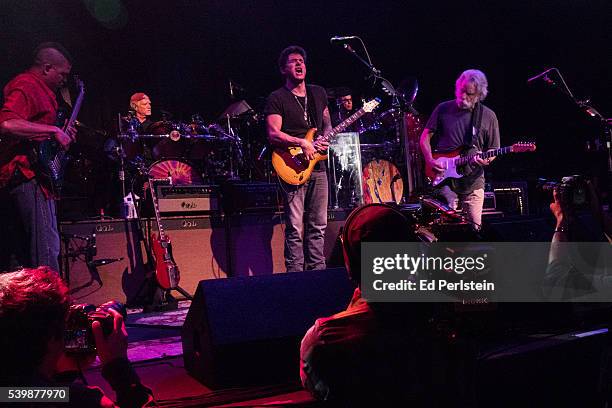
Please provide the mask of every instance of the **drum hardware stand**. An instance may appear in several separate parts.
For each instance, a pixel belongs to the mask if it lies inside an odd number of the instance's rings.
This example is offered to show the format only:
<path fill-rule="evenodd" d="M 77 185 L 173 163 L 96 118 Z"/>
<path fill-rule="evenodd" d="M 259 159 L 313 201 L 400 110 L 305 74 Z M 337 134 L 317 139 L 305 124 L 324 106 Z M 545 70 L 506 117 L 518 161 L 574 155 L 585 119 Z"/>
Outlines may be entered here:
<path fill-rule="evenodd" d="M 161 292 L 161 288 L 157 285 L 150 269 L 150 265 L 146 265 L 142 262 L 145 269 L 145 278 L 134 296 L 134 303 L 143 304 L 143 311 L 160 310 L 164 308 L 163 303 L 159 300 L 165 298 Z M 136 236 L 135 245 L 143 244 L 145 253 L 147 257 L 147 264 L 150 264 L 153 257 L 149 241 L 145 239 L 145 234 L 142 227 L 139 207 L 140 205 L 139 200 L 135 200 L 136 195 L 134 194 L 133 181 L 130 184 L 130 191 L 131 195 L 134 200 L 133 212 L 135 217 L 131 219 L 127 217 L 130 213 L 127 208 L 123 198 L 122 198 L 122 208 L 125 222 L 133 221 L 136 228 Z M 123 148 L 121 143 L 115 148 L 119 156 L 120 162 L 119 179 L 121 183 L 123 197 L 127 194 L 125 163 Z M 138 172 L 149 175 L 142 166 L 138 166 Z M 169 305 L 167 310 L 177 309 L 176 302 Z M 119 114 L 120 129 L 121 127 L 121 118 Z M 133 269 L 135 264 L 131 264 Z M 144 201 L 145 197 L 140 199 Z"/>
<path fill-rule="evenodd" d="M 232 138 L 232 139 L 229 145 L 229 157 L 230 169 L 229 180 L 236 180 L 240 178 L 234 173 L 234 143 L 235 145 L 236 153 L 240 159 L 242 154 L 242 152 L 239 144 L 241 141 L 240 137 L 235 133 L 231 125 L 231 119 L 230 114 L 226 114 L 227 125 L 227 129 L 228 133 Z"/>
<path fill-rule="evenodd" d="M 93 258 L 96 254 L 95 234 L 84 236 L 73 234 L 61 233 L 61 237 L 64 243 L 65 252 L 62 257 L 63 259 L 63 279 L 68 286 L 70 282 L 70 260 L 74 261 L 81 255 L 85 255 L 86 262 L 88 263 L 93 260 Z M 76 249 L 70 250 L 70 239 L 78 239 L 83 241 L 87 244 Z M 101 284 L 98 274 L 98 279 L 93 278 Z"/>
<path fill-rule="evenodd" d="M 90 281 L 77 288 L 70 289 L 73 292 L 88 286 L 95 281 L 101 286 L 103 286 L 103 282 L 96 267 L 107 265 L 124 259 L 123 257 L 117 258 L 113 258 L 93 259 L 97 255 L 96 234 L 94 233 L 84 236 L 73 234 L 62 233 L 61 235 L 64 242 L 64 248 L 67 250 L 63 256 L 64 260 L 64 280 L 68 286 L 70 283 L 70 260 L 74 261 L 82 255 L 86 256 L 84 260 L 91 277 Z M 70 250 L 70 239 L 77 239 L 85 242 L 86 245 Z"/>

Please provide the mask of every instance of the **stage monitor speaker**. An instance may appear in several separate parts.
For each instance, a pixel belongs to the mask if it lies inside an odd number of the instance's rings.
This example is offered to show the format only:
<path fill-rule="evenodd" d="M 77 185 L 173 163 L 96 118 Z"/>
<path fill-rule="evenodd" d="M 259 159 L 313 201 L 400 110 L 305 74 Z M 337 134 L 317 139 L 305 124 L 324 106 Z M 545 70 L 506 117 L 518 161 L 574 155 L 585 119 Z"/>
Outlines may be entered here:
<path fill-rule="evenodd" d="M 298 381 L 299 344 L 302 337 L 317 318 L 331 315 L 345 309 L 351 297 L 353 287 L 345 270 L 340 268 L 316 271 L 232 278 L 217 280 L 201 281 L 199 285 L 182 329 L 182 339 L 185 368 L 194 377 L 210 388 L 243 385 L 268 384 L 277 382 Z"/>
<path fill-rule="evenodd" d="M 525 336 L 519 341 L 508 342 L 495 345 L 489 352 L 483 351 L 477 363 L 477 368 L 473 386 L 478 400 L 468 406 L 515 406 L 585 407 L 608 406 L 603 402 L 612 388 L 609 336 L 605 328 L 597 330 L 586 329 L 579 332 L 545 334 L 540 333 L 530 336 Z"/>

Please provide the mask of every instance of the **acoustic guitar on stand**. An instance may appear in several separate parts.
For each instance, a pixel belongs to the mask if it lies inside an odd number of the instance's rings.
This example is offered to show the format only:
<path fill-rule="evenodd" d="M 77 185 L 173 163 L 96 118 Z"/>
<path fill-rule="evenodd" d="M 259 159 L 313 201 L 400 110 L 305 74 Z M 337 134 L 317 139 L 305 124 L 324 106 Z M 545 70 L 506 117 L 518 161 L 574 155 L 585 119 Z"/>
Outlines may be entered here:
<path fill-rule="evenodd" d="M 537 149 L 535 143 L 515 143 L 513 145 L 485 152 L 480 152 L 464 155 L 460 155 L 461 149 L 443 153 L 437 153 L 435 152 L 431 155 L 440 163 L 444 170 L 441 173 L 436 171 L 428 165 L 425 166 L 425 174 L 430 179 L 432 187 L 436 187 L 452 179 L 458 179 L 464 177 L 464 174 L 459 173 L 461 167 L 472 162 L 477 157 L 484 159 L 504 155 L 510 153 L 533 152 Z"/>
<path fill-rule="evenodd" d="M 302 151 L 301 147 L 296 146 L 287 148 L 275 148 L 272 154 L 272 164 L 279 177 L 288 184 L 295 185 L 301 185 L 307 182 L 317 162 L 327 159 L 327 155 L 316 151 L 314 159 L 308 160 Z M 379 105 L 380 99 L 376 98 L 365 103 L 362 108 L 347 118 L 335 127 L 328 133 L 324 135 L 316 136 L 317 129 L 313 128 L 308 131 L 304 138 L 310 141 L 319 140 L 328 142 L 366 113 L 371 112 Z"/>

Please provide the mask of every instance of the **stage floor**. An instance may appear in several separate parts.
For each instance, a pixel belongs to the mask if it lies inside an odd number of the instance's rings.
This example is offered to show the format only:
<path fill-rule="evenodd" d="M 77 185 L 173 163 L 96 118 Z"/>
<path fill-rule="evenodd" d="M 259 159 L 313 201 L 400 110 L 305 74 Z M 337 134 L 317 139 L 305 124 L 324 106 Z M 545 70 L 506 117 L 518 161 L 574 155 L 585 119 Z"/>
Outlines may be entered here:
<path fill-rule="evenodd" d="M 314 407 L 318 405 L 297 382 L 264 386 L 211 390 L 190 376 L 184 367 L 181 337 L 181 329 L 191 303 L 190 301 L 181 301 L 177 310 L 162 312 L 142 313 L 140 309 L 129 309 L 126 324 L 129 339 L 128 348 L 128 356 L 144 384 L 153 389 L 156 399 L 162 406 L 183 407 L 236 407 L 271 406 Z M 114 398 L 114 392 L 102 377 L 100 364 L 98 361 L 84 373 L 89 384 L 100 387 L 108 395 Z M 298 365 L 296 360 L 296 374 Z"/>

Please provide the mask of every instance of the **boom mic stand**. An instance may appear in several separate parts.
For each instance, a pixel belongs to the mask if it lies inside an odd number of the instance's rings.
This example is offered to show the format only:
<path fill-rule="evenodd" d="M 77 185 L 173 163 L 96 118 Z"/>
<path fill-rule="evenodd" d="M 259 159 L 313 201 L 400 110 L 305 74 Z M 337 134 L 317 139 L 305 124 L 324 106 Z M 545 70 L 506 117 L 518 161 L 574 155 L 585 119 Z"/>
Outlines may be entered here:
<path fill-rule="evenodd" d="M 564 94 L 581 110 L 601 123 L 603 130 L 603 139 L 607 154 L 607 190 L 608 212 L 612 214 L 612 119 L 604 117 L 598 110 L 593 107 L 589 98 L 583 99 L 576 98 L 567 85 L 561 73 L 558 69 L 553 67 L 529 79 L 528 83 L 540 78 L 546 83 L 553 86 Z M 549 76 L 549 72 L 556 73 L 560 81 L 560 83 Z"/>
<path fill-rule="evenodd" d="M 345 38 L 355 38 L 360 42 L 368 60 L 367 61 L 359 55 L 349 44 L 343 43 L 342 47 L 360 62 L 367 67 L 370 72 L 369 77 L 373 77 L 375 82 L 379 78 L 381 81 L 381 86 L 384 92 L 392 98 L 391 107 L 398 114 L 394 116 L 395 128 L 395 141 L 397 145 L 404 148 L 404 155 L 405 173 L 408 178 L 409 189 L 411 193 L 414 183 L 413 178 L 410 172 L 411 164 L 409 161 L 411 155 L 407 150 L 405 144 L 406 135 L 405 134 L 404 115 L 405 110 L 412 112 L 415 111 L 410 104 L 404 109 L 400 100 L 399 94 L 390 81 L 383 77 L 381 71 L 374 66 L 363 40 L 357 36 L 344 37 Z"/>

